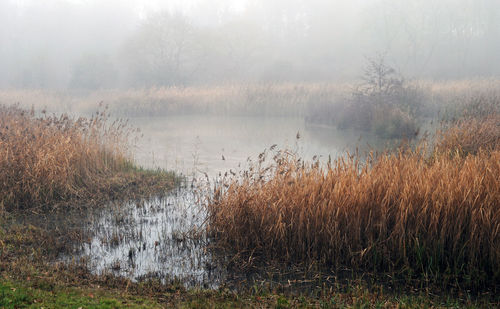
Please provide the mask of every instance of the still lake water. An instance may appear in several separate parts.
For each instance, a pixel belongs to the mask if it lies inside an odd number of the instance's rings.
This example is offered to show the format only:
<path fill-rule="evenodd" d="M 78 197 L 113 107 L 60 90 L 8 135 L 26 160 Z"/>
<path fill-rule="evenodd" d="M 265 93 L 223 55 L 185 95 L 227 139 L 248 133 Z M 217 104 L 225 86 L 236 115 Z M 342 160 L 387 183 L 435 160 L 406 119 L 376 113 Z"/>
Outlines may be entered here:
<path fill-rule="evenodd" d="M 119 205 L 111 204 L 92 218 L 87 228 L 93 236 L 90 241 L 79 245 L 79 257 L 83 257 L 90 269 L 97 274 L 110 273 L 136 280 L 154 278 L 167 282 L 178 281 L 189 287 L 200 286 L 207 288 L 216 288 L 224 282 L 227 275 L 224 269 L 212 256 L 208 247 L 210 241 L 203 232 L 193 233 L 202 231 L 206 213 L 198 195 L 190 186 L 178 189 L 163 197 L 155 197 L 148 200 L 134 201 Z M 186 175 L 188 180 L 206 174 L 212 179 L 219 173 L 244 168 L 249 157 L 256 159 L 261 152 L 275 144 L 278 148 L 296 151 L 304 160 L 311 160 L 315 155 L 326 161 L 330 155 L 333 160 L 347 151 L 354 152 L 358 146 L 360 152 L 386 145 L 387 141 L 368 136 L 364 137 L 355 132 L 346 132 L 324 127 L 306 125 L 302 119 L 278 118 L 230 117 L 202 116 L 181 116 L 161 118 L 131 119 L 131 124 L 140 129 L 143 135 L 133 150 L 137 163 L 145 167 L 169 169 Z"/>
<path fill-rule="evenodd" d="M 340 131 L 333 128 L 317 126 L 306 125 L 303 119 L 292 118 L 223 117 L 196 115 L 161 118 L 136 118 L 131 120 L 132 126 L 140 128 L 143 135 L 134 148 L 135 159 L 141 165 L 147 167 L 158 167 L 181 172 L 187 175 L 192 175 L 198 173 L 207 173 L 211 176 L 233 169 L 243 168 L 249 157 L 255 159 L 263 151 L 276 143 L 278 149 L 286 149 L 296 151 L 304 160 L 311 160 L 315 155 L 327 160 L 329 155 L 334 159 L 347 151 L 353 152 L 358 147 L 361 152 L 366 151 L 372 148 L 379 149 L 387 144 L 386 140 L 352 131 Z"/>

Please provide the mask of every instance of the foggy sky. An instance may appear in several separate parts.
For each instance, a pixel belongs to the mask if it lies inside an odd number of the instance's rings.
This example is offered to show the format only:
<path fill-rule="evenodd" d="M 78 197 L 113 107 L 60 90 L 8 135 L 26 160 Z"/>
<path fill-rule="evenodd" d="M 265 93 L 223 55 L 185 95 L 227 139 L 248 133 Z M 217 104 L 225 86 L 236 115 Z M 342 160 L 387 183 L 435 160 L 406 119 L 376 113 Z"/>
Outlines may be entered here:
<path fill-rule="evenodd" d="M 169 1 L 151 0 L 0 0 L 0 87 L 29 88 L 106 88 L 166 85 L 212 84 L 228 82 L 309 81 L 332 81 L 357 79 L 362 69 L 364 58 L 383 53 L 389 63 L 410 78 L 456 79 L 483 76 L 498 76 L 500 72 L 500 1 L 492 0 L 336 0 L 239 0 L 173 0 Z"/>

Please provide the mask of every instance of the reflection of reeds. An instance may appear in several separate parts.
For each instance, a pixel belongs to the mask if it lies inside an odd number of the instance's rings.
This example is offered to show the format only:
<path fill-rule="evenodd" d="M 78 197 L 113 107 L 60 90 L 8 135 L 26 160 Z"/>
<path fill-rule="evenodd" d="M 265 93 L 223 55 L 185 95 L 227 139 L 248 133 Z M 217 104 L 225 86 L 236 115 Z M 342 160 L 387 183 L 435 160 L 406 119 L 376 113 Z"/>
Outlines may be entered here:
<path fill-rule="evenodd" d="M 35 117 L 33 112 L 29 112 L 15 107 L 0 106 L 0 184 L 0 204 L 7 209 L 22 209 L 56 202 L 72 197 L 76 198 L 88 196 L 110 185 L 109 177 L 115 172 L 130 166 L 129 162 L 126 158 L 126 132 L 125 123 L 119 122 L 107 124 L 105 113 L 97 113 L 91 118 L 72 119 L 66 115 Z"/>
<path fill-rule="evenodd" d="M 278 154 L 271 165 L 265 168 L 260 165 L 242 174 L 242 178 L 231 180 L 218 187 L 208 207 L 210 213 L 209 230 L 222 248 L 229 248 L 247 261 L 255 259 L 260 261 L 275 260 L 289 262 L 317 262 L 334 267 L 351 267 L 369 270 L 421 275 L 431 279 L 457 278 L 470 279 L 470 283 L 482 285 L 489 280 L 499 283 L 500 277 L 500 145 L 498 141 L 500 114 L 490 117 L 497 122 L 474 123 L 469 126 L 464 122 L 444 133 L 442 141 L 456 130 L 460 131 L 464 138 L 488 138 L 474 152 L 467 155 L 451 155 L 446 143 L 441 143 L 430 157 L 425 149 L 413 150 L 403 149 L 396 153 L 381 155 L 363 164 L 355 156 L 343 158 L 322 167 L 318 164 L 305 164 L 294 156 Z M 488 136 L 480 132 L 495 130 L 497 140 L 492 144 Z"/>

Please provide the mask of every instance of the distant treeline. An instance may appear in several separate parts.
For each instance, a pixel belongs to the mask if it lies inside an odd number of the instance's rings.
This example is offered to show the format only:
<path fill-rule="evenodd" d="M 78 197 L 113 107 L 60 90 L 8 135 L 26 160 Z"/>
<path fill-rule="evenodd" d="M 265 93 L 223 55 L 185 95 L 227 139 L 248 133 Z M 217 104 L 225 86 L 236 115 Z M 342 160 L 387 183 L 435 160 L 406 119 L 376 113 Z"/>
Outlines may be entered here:
<path fill-rule="evenodd" d="M 493 0 L 446 0 L 440 1 L 422 0 L 394 1 L 380 0 L 332 1 L 310 0 L 240 1 L 238 6 L 232 1 L 197 0 L 188 10 L 185 5 L 153 12 L 138 13 L 136 6 L 118 1 L 90 1 L 76 3 L 59 0 L 26 2 L 22 5 L 12 0 L 0 2 L 0 88 L 44 88 L 92 90 L 126 87 L 183 86 L 229 82 L 307 82 L 353 80 L 357 78 L 366 58 L 381 52 L 389 63 L 405 76 L 420 78 L 453 79 L 482 76 L 500 76 L 500 65 L 497 58 L 500 47 L 500 2 Z"/>

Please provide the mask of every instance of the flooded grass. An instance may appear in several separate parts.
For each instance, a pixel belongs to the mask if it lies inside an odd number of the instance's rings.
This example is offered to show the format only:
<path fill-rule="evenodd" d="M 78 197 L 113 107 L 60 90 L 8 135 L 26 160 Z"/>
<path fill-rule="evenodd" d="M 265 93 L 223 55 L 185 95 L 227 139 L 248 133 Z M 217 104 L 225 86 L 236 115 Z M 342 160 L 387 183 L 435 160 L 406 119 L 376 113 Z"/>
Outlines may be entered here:
<path fill-rule="evenodd" d="M 150 279 L 157 279 L 166 284 L 176 283 L 188 287 L 216 288 L 223 283 L 223 271 L 208 249 L 209 241 L 203 226 L 206 219 L 206 213 L 192 189 L 180 188 L 163 197 L 156 197 L 136 202 L 131 201 L 118 204 L 111 204 L 93 215 L 85 228 L 90 239 L 77 248 L 77 260 L 84 261 L 91 272 L 100 275 L 107 273 L 128 278 L 134 281 L 142 281 Z M 70 257 L 75 260 L 75 254 Z"/>

